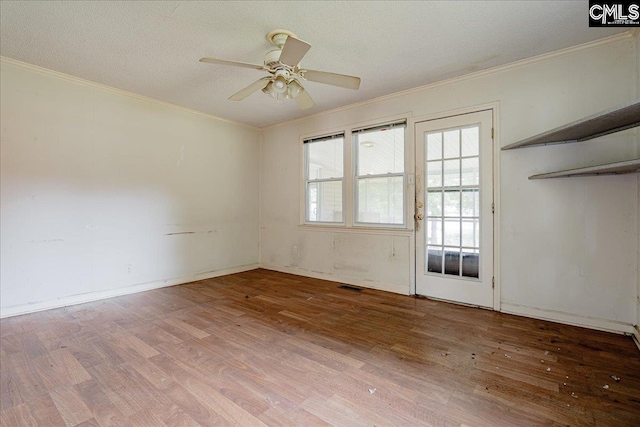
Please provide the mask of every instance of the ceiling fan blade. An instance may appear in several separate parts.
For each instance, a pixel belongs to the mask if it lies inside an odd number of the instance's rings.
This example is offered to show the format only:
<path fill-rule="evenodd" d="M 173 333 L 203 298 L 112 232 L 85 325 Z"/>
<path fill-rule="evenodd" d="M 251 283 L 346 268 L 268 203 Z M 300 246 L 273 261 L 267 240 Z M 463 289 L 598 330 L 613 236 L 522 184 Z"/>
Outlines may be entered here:
<path fill-rule="evenodd" d="M 239 101 L 242 100 L 253 93 L 266 87 L 269 82 L 271 78 L 269 77 L 265 77 L 251 84 L 230 97 L 229 100 Z"/>
<path fill-rule="evenodd" d="M 311 108 L 315 106 L 315 103 L 310 96 L 307 91 L 303 89 L 294 99 L 300 109 L 306 109 Z"/>
<path fill-rule="evenodd" d="M 288 36 L 282 49 L 279 60 L 282 63 L 292 66 L 296 66 L 306 54 L 310 50 L 311 45 L 294 37 Z"/>
<path fill-rule="evenodd" d="M 242 62 L 212 58 L 200 58 L 200 62 L 208 63 L 225 65 L 232 66 L 247 68 L 262 70 L 265 69 L 264 65 L 253 64 Z"/>
<path fill-rule="evenodd" d="M 357 77 L 339 74 L 313 70 L 303 70 L 302 73 L 303 78 L 309 81 L 342 87 L 350 89 L 357 90 L 359 87 L 361 79 Z"/>

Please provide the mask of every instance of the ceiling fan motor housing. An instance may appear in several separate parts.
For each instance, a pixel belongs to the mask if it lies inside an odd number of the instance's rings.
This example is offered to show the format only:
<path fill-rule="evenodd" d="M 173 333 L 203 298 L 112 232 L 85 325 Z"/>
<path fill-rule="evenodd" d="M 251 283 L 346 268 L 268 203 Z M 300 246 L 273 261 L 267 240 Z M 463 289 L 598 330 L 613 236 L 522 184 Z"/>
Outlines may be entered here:
<path fill-rule="evenodd" d="M 267 34 L 267 39 L 273 44 L 277 46 L 281 49 L 289 36 L 294 38 L 298 37 L 292 32 L 288 30 L 282 29 L 276 29 L 271 31 Z"/>
<path fill-rule="evenodd" d="M 270 68 L 276 65 L 279 61 L 280 56 L 281 52 L 281 49 L 276 49 L 269 51 L 265 56 L 264 63 L 266 66 Z"/>

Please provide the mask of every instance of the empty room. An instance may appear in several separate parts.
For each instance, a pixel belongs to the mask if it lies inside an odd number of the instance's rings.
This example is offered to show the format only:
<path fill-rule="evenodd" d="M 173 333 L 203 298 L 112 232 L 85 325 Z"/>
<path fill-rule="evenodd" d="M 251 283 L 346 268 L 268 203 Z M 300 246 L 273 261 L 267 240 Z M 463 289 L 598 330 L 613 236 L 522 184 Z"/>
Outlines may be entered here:
<path fill-rule="evenodd" d="M 634 1 L 0 1 L 0 423 L 1 427 L 356 426 L 608 426 L 640 426 L 640 4 Z"/>

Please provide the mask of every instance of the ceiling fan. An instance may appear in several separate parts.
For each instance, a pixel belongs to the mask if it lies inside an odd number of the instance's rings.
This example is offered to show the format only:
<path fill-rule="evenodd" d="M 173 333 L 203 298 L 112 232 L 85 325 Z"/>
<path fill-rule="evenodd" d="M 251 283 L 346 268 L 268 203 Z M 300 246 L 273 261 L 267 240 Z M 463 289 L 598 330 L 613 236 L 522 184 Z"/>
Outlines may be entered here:
<path fill-rule="evenodd" d="M 231 96 L 229 100 L 240 101 L 256 91 L 261 90 L 274 98 L 279 102 L 284 99 L 294 99 L 301 110 L 313 107 L 315 103 L 301 84 L 302 80 L 327 84 L 357 90 L 360 84 L 360 78 L 351 76 L 307 69 L 300 67 L 300 62 L 310 48 L 310 44 L 298 39 L 295 34 L 288 30 L 277 29 L 268 33 L 267 39 L 278 48 L 266 53 L 263 65 L 212 58 L 201 58 L 200 62 L 226 65 L 267 71 L 270 75 L 260 79 Z"/>

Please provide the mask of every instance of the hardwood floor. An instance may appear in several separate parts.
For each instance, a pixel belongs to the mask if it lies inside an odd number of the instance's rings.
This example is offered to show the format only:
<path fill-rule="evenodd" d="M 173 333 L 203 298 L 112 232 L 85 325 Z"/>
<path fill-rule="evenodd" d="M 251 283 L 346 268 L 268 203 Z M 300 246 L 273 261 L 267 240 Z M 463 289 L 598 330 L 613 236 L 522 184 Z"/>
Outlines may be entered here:
<path fill-rule="evenodd" d="M 260 425 L 435 426 L 511 426 L 554 425 L 587 426 L 640 426 L 640 353 L 629 337 L 371 290 L 356 292 L 339 288 L 337 283 L 261 270 L 253 271 L 76 306 L 0 320 L 1 426 L 135 426 Z"/>

